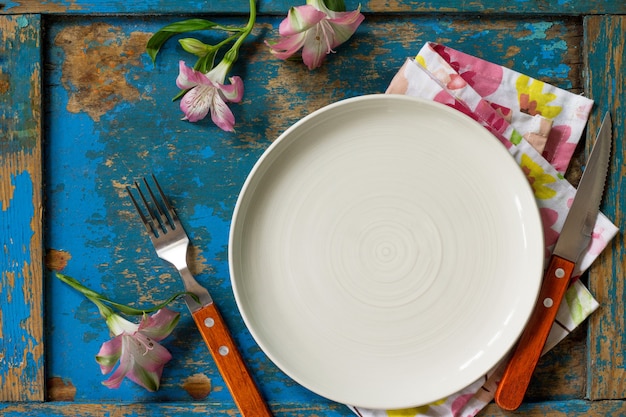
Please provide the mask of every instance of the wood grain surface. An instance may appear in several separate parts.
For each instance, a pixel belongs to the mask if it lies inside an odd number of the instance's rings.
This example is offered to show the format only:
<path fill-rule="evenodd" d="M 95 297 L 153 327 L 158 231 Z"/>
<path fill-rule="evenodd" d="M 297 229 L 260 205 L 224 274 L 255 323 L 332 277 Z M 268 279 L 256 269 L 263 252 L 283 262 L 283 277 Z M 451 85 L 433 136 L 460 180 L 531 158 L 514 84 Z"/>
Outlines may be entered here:
<path fill-rule="evenodd" d="M 166 46 L 154 67 L 143 50 L 146 39 L 160 27 L 185 15 L 213 16 L 226 24 L 240 24 L 248 1 L 147 0 L 143 2 L 78 0 L 25 1 L 0 2 L 0 108 L 0 273 L 0 414 L 9 416 L 188 415 L 236 416 L 236 407 L 191 318 L 185 313 L 173 335 L 164 342 L 175 358 L 166 366 L 160 391 L 151 394 L 129 382 L 119 390 L 107 390 L 93 356 L 110 335 L 92 304 L 56 280 L 43 266 L 45 252 L 48 264 L 119 300 L 136 306 L 155 303 L 180 288 L 176 271 L 158 260 L 125 195 L 124 186 L 153 171 L 163 181 L 193 242 L 189 268 L 211 292 L 265 398 L 276 416 L 353 416 L 346 406 L 317 397 L 288 378 L 259 350 L 241 320 L 230 289 L 226 251 L 230 218 L 240 188 L 253 163 L 280 133 L 306 114 L 338 99 L 383 92 L 403 62 L 428 41 L 443 43 L 596 100 L 588 137 L 595 137 L 601 114 L 610 109 L 614 120 L 615 156 L 603 209 L 624 230 L 621 211 L 624 150 L 624 17 L 603 15 L 626 13 L 623 2 L 602 1 L 418 2 L 403 0 L 362 2 L 367 18 L 354 37 L 329 57 L 322 68 L 310 72 L 301 63 L 278 61 L 262 42 L 276 37 L 278 25 L 292 2 L 281 0 L 259 2 L 260 17 L 232 72 L 245 78 L 244 102 L 231 106 L 237 120 L 235 135 L 222 132 L 210 123 L 181 123 L 178 103 L 173 103 L 178 60 L 186 56 L 174 42 Z M 623 276 L 624 242 L 620 234 L 589 272 L 590 287 L 603 306 L 591 319 L 540 361 L 526 401 L 518 411 L 509 414 L 490 404 L 479 416 L 594 416 L 625 415 L 623 355 L 626 343 Z M 359 3 L 347 1 L 349 9 Z"/>
<path fill-rule="evenodd" d="M 611 17 L 589 17 L 585 19 L 585 60 L 588 73 L 586 89 L 589 96 L 598 102 L 598 108 L 594 118 L 589 122 L 587 146 L 589 150 L 592 144 L 593 138 L 599 127 L 602 111 L 610 110 L 613 117 L 613 135 L 614 143 L 611 168 L 602 208 L 608 212 L 615 223 L 622 231 L 614 240 L 609 251 L 605 251 L 589 271 L 589 281 L 590 289 L 602 306 L 601 310 L 591 317 L 588 338 L 588 366 L 587 395 L 591 400 L 618 398 L 626 398 L 626 371 L 624 354 L 626 347 L 626 288 L 624 284 L 625 264 L 624 237 L 623 232 L 626 228 L 626 219 L 624 213 L 626 190 L 624 164 L 626 153 L 623 140 L 626 136 L 624 107 L 626 103 L 626 67 L 624 59 L 625 49 L 626 16 L 613 16 Z"/>
<path fill-rule="evenodd" d="M 0 301 L 0 399 L 6 401 L 43 401 L 44 395 L 43 296 L 42 265 L 43 260 L 42 215 L 43 204 L 42 200 L 41 91 L 42 82 L 41 53 L 41 29 L 39 16 L 30 15 L 26 16 L 0 16 L 0 95 L 2 102 L 0 109 L 0 211 Z"/>
<path fill-rule="evenodd" d="M 620 1 L 604 0 L 564 0 L 558 1 L 530 0 L 506 2 L 495 0 L 484 0 L 469 2 L 462 0 L 431 0 L 418 2 L 411 0 L 369 0 L 361 2 L 363 11 L 369 13 L 393 13 L 398 12 L 421 13 L 466 13 L 521 15 L 544 15 L 561 16 L 565 15 L 620 14 L 626 13 L 626 4 Z M 5 1 L 0 4 L 0 12 L 15 14 L 33 13 L 52 14 L 73 14 L 80 15 L 105 13 L 138 14 L 171 13 L 183 14 L 198 13 L 241 13 L 247 10 L 248 0 L 213 0 L 209 2 L 201 2 L 194 0 L 167 1 L 161 0 L 128 1 L 120 0 L 109 1 L 91 0 L 46 0 L 29 0 Z M 289 0 L 264 0 L 258 2 L 258 10 L 264 14 L 284 14 L 291 6 L 298 5 Z"/>

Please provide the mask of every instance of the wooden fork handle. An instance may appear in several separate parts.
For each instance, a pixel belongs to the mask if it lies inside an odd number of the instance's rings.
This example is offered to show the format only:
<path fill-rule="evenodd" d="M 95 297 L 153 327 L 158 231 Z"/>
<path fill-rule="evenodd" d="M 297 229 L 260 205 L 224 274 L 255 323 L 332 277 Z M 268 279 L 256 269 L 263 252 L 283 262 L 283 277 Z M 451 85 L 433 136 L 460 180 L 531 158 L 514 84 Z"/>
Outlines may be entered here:
<path fill-rule="evenodd" d="M 261 395 L 235 344 L 231 335 L 214 302 L 202 308 L 192 313 L 193 318 L 217 365 L 238 407 L 242 417 L 271 417 L 272 415 Z"/>
<path fill-rule="evenodd" d="M 561 302 L 567 289 L 574 267 L 574 263 L 557 256 L 552 256 L 544 276 L 542 285 L 536 305 L 507 366 L 495 394 L 495 401 L 503 409 L 512 411 L 518 408 L 521 404 L 556 317 Z"/>

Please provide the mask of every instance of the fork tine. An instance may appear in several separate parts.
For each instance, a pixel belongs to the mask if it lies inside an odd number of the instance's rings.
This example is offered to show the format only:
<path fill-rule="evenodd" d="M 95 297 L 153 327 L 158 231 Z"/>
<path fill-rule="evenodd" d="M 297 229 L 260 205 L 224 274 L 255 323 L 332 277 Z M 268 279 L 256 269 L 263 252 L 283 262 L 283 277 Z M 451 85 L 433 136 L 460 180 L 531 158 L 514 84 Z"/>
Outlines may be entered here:
<path fill-rule="evenodd" d="M 161 197 L 161 199 L 169 215 L 174 226 L 176 226 L 176 222 L 178 222 L 178 218 L 176 213 L 174 209 L 170 204 L 168 199 L 161 188 L 154 174 L 151 174 L 152 178 L 154 182 Z"/>
<path fill-rule="evenodd" d="M 161 189 L 153 174 L 153 179 L 159 191 L 160 195 L 160 199 L 155 195 L 146 178 L 144 178 L 144 182 L 151 199 L 155 208 L 154 216 L 166 234 L 170 229 L 174 229 L 174 222 L 171 218 L 167 210 L 167 207 L 169 207 L 166 196 Z M 164 204 L 166 207 L 164 210 Z"/>
<path fill-rule="evenodd" d="M 139 183 L 135 182 L 135 186 L 139 194 L 148 213 L 149 217 L 149 221 L 152 228 L 156 236 L 159 236 L 161 232 L 167 232 L 167 225 L 163 224 L 158 203 L 155 198 L 147 182 L 144 177 L 144 182 L 148 192 L 156 209 L 156 213 L 153 209 L 146 196 L 142 191 Z"/>
<path fill-rule="evenodd" d="M 135 208 L 148 232 L 153 234 L 157 233 L 154 226 L 151 215 L 149 220 L 140 206 L 140 205 L 135 198 L 132 191 L 131 187 L 127 185 L 126 190 Z M 135 187 L 136 187 L 144 202 L 144 206 L 149 210 L 145 203 L 145 199 L 142 194 L 140 188 L 139 190 L 138 185 L 135 181 Z"/>
<path fill-rule="evenodd" d="M 142 190 L 140 184 L 135 181 L 134 186 L 143 204 L 141 204 L 134 198 L 131 187 L 127 187 L 127 191 L 146 228 L 151 235 L 158 238 L 160 235 L 167 232 L 167 224 L 163 223 L 162 216 L 155 214 L 155 213 L 148 199 Z M 152 198 L 153 203 L 156 208 L 157 212 L 160 211 L 157 200 L 155 200 L 149 185 L 144 179 L 146 187 Z"/>

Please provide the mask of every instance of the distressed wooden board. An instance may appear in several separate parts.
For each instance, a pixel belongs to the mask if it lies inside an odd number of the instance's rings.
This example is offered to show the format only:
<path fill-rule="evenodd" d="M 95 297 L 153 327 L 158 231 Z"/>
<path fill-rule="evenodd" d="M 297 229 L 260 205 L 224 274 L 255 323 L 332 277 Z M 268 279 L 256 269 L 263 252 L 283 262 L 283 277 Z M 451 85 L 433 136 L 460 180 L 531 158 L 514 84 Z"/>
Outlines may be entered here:
<path fill-rule="evenodd" d="M 510 21 L 502 18 L 485 24 L 480 19 L 401 17 L 370 19 L 349 44 L 330 57 L 324 68 L 311 73 L 300 63 L 276 61 L 261 43 L 262 33 L 277 27 L 280 18 L 262 18 L 255 34 L 257 42 L 250 43 L 242 53 L 248 59 L 233 71 L 244 75 L 247 89 L 243 105 L 232 106 L 238 120 L 237 135 L 223 133 L 207 122 L 194 125 L 179 121 L 177 104 L 168 101 L 177 91 L 173 84 L 181 51 L 173 43 L 166 48 L 155 69 L 141 52 L 148 35 L 162 25 L 167 19 L 49 19 L 46 43 L 46 145 L 47 247 L 70 258 L 65 272 L 127 303 L 139 294 L 142 303 L 163 299 L 166 293 L 181 288 L 174 271 L 156 258 L 124 194 L 123 185 L 154 170 L 169 190 L 196 245 L 193 268 L 201 282 L 209 287 L 218 301 L 268 399 L 273 403 L 315 404 L 330 409 L 337 406 L 319 398 L 291 382 L 260 353 L 240 321 L 229 287 L 226 253 L 228 227 L 236 196 L 251 166 L 271 141 L 296 120 L 327 103 L 351 96 L 382 92 L 407 56 L 414 55 L 427 39 L 455 44 L 457 48 L 524 71 L 566 88 L 581 89 L 578 50 L 581 34 L 577 19 Z M 212 386 L 202 399 L 232 406 L 230 397 L 188 317 L 184 318 L 168 346 L 176 358 L 166 370 L 161 391 L 151 395 L 131 384 L 116 392 L 100 386 L 101 377 L 92 357 L 106 336 L 106 329 L 92 306 L 48 275 L 49 375 L 54 378 L 51 392 L 78 401 L 186 401 L 191 395 L 185 386 L 193 376 Z M 541 395 L 554 398 L 575 398 L 578 393 L 552 386 Z M 558 360 L 573 364 L 581 362 L 568 348 Z M 542 41 L 544 66 L 536 69 L 538 40 Z"/>
<path fill-rule="evenodd" d="M 274 412 L 284 416 L 352 415 L 344 406 L 319 398 L 298 386 L 276 369 L 258 349 L 242 324 L 230 292 L 225 251 L 230 216 L 239 188 L 254 161 L 279 133 L 299 118 L 332 101 L 357 95 L 382 92 L 406 57 L 414 55 L 425 41 L 439 41 L 576 92 L 583 91 L 580 18 L 534 18 L 515 21 L 505 17 L 493 18 L 407 15 L 369 16 L 355 37 L 317 71 L 310 72 L 300 64 L 275 60 L 261 42 L 272 37 L 282 16 L 262 16 L 234 72 L 245 77 L 246 91 L 243 104 L 232 106 L 238 121 L 236 135 L 223 133 L 209 123 L 190 124 L 178 121 L 178 104 L 168 101 L 177 91 L 173 84 L 181 51 L 173 45 L 168 46 L 155 69 L 142 51 L 147 35 L 177 17 L 88 17 L 90 11 L 72 11 L 73 17 L 46 17 L 46 37 L 39 46 L 44 52 L 45 166 L 48 262 L 66 266 L 66 272 L 125 302 L 151 303 L 180 286 L 175 271 L 157 260 L 124 194 L 123 185 L 154 170 L 166 186 L 195 242 L 192 268 L 201 282 L 212 290 Z M 46 273 L 47 360 L 49 404 L 0 404 L 2 415 L 169 415 L 175 412 L 233 416 L 235 407 L 187 315 L 166 345 L 177 357 L 165 370 L 162 391 L 152 395 L 126 382 L 122 390 L 110 391 L 100 386 L 102 378 L 92 357 L 108 334 L 94 307 Z M 517 415 L 620 415 L 621 402 L 587 402 L 574 400 L 582 395 L 585 382 L 583 328 L 544 359 L 531 388 L 528 401 Z M 161 12 L 173 3 L 145 2 Z M 480 415 L 505 415 L 491 405 Z M 37 217 L 21 215 L 20 220 L 29 226 Z M 36 288 L 28 296 L 41 301 Z M 33 383 L 43 395 L 42 380 Z M 1 183 L 5 190 L 10 188 L 3 174 Z M 391 8 L 407 6 L 395 1 Z"/>
<path fill-rule="evenodd" d="M 585 55 L 588 74 L 586 88 L 588 93 L 598 104 L 597 112 L 589 124 L 589 147 L 605 111 L 611 111 L 613 122 L 614 151 L 603 207 L 622 232 L 613 241 L 609 251 L 605 251 L 589 272 L 590 288 L 602 306 L 601 310 L 591 318 L 588 345 L 589 352 L 587 394 L 590 399 L 621 398 L 626 397 L 626 374 L 624 353 L 626 349 L 626 308 L 624 304 L 626 297 L 626 288 L 624 284 L 626 269 L 626 257 L 623 232 L 626 228 L 626 217 L 624 213 L 626 205 L 626 192 L 625 173 L 626 148 L 624 142 L 626 134 L 624 105 L 626 107 L 626 63 L 623 58 L 626 51 L 625 39 L 623 35 L 626 31 L 626 16 L 611 16 L 607 17 L 590 17 L 585 20 Z"/>
<path fill-rule="evenodd" d="M 515 416 L 534 417 L 596 417 L 621 416 L 626 415 L 626 404 L 622 401 L 600 401 L 594 402 L 578 400 L 580 401 L 570 401 L 548 402 L 532 404 L 523 404 L 519 409 L 514 412 L 503 411 L 494 404 L 489 405 L 477 416 L 482 417 L 511 417 Z"/>
<path fill-rule="evenodd" d="M 417 2 L 413 0 L 371 0 L 361 2 L 363 12 L 371 13 L 407 12 L 416 13 L 454 13 L 458 12 L 476 14 L 559 15 L 619 14 L 626 13 L 626 5 L 623 1 L 605 0 L 564 0 L 556 1 L 534 0 L 515 0 L 508 2 L 496 0 L 486 0 L 470 2 L 462 0 L 433 0 Z M 2 0 L 0 12 L 16 14 L 24 13 L 67 14 L 90 14 L 113 13 L 117 14 L 190 13 L 245 13 L 248 9 L 249 0 L 216 0 L 199 2 L 195 0 L 150 0 L 140 1 L 112 0 L 105 1 L 97 0 L 50 0 L 46 1 L 36 0 Z M 256 2 L 260 13 L 286 13 L 290 7 L 305 3 L 304 0 L 297 2 L 290 0 L 264 0 Z M 354 8 L 360 3 L 356 1 L 348 1 L 346 6 Z"/>
<path fill-rule="evenodd" d="M 40 401 L 44 399 L 44 361 L 42 299 L 42 202 L 41 137 L 41 27 L 39 16 L 28 15 L 24 16 L 0 16 L 0 369 L 0 401 Z"/>
<path fill-rule="evenodd" d="M 4 417 L 14 417 L 26 415 L 33 417 L 89 417 L 102 416 L 165 417 L 181 415 L 199 415 L 215 417 L 232 417 L 238 415 L 235 411 L 223 409 L 206 403 L 192 404 L 171 403 L 157 404 L 126 404 L 60 403 L 29 404 L 0 404 L 0 411 Z M 489 404 L 477 417 L 512 417 L 516 416 L 533 417 L 594 417 L 621 416 L 626 415 L 626 404 L 622 401 L 617 400 L 609 401 L 593 401 L 574 400 L 570 401 L 545 402 L 529 404 L 523 404 L 516 412 L 505 412 L 499 409 L 495 404 Z M 313 406 L 301 406 L 285 404 L 271 406 L 276 417 L 325 417 L 356 416 L 339 408 L 321 408 Z"/>
<path fill-rule="evenodd" d="M 236 409 L 219 404 L 213 404 L 209 402 L 185 403 L 123 404 L 81 403 L 71 403 L 52 402 L 40 404 L 0 404 L 0 413 L 4 417 L 28 416 L 33 417 L 107 417 L 111 416 L 156 417 L 186 416 L 191 415 L 218 417 L 236 417 L 240 415 Z M 270 404 L 274 417 L 347 417 L 356 415 L 340 404 L 332 406 L 288 404 Z"/>
<path fill-rule="evenodd" d="M 575 398 L 584 398 L 586 385 L 586 341 L 587 327 L 584 323 L 552 350 L 541 358 L 527 392 L 527 401 L 536 402 L 565 400 Z"/>

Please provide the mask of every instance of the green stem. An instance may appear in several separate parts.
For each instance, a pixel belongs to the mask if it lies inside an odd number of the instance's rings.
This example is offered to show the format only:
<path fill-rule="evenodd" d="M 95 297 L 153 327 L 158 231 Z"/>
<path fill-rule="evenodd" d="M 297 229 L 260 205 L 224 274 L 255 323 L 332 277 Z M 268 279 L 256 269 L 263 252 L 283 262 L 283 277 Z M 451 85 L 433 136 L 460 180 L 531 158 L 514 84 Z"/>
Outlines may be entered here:
<path fill-rule="evenodd" d="M 84 286 L 80 282 L 73 278 L 69 276 L 57 272 L 56 275 L 58 279 L 80 292 L 88 298 L 93 299 L 97 299 L 105 301 L 106 297 Z"/>
<path fill-rule="evenodd" d="M 215 45 L 211 47 L 211 51 L 204 56 L 199 58 L 194 66 L 194 69 L 203 73 L 207 73 L 213 66 L 213 60 L 218 50 L 223 46 L 229 43 L 236 38 L 237 38 L 242 31 L 241 27 L 236 34 L 230 36 L 224 40 Z M 181 97 L 177 96 L 174 100 Z"/>
<path fill-rule="evenodd" d="M 178 292 L 163 302 L 150 308 L 144 309 L 139 309 L 131 307 L 109 300 L 105 301 L 110 305 L 115 307 L 121 312 L 128 315 L 141 315 L 151 313 L 159 310 L 167 306 L 173 301 L 181 296 L 188 295 L 193 298 L 197 302 L 199 302 L 199 298 L 195 294 L 187 292 Z"/>
<path fill-rule="evenodd" d="M 139 309 L 131 307 L 125 305 L 111 300 L 107 297 L 88 288 L 75 279 L 66 275 L 57 272 L 56 274 L 57 278 L 81 293 L 98 307 L 101 315 L 106 318 L 115 313 L 109 306 L 109 305 L 114 307 L 124 314 L 131 315 L 141 315 L 157 311 L 167 306 L 173 301 L 181 296 L 188 295 L 193 298 L 196 302 L 200 302 L 198 298 L 195 294 L 187 292 L 179 292 L 170 297 L 165 301 L 153 307 L 145 309 Z"/>
<path fill-rule="evenodd" d="M 99 311 L 101 316 L 105 319 L 109 317 L 114 314 L 114 311 L 110 308 L 102 303 L 99 299 L 88 296 L 85 297 L 87 298 L 96 305 Z"/>
<path fill-rule="evenodd" d="M 250 0 L 250 12 L 249 19 L 246 25 L 236 41 L 231 48 L 225 55 L 224 59 L 228 58 L 228 62 L 231 64 L 235 62 L 238 58 L 238 54 L 240 46 L 250 33 L 253 29 L 256 21 L 256 7 L 255 0 Z"/>

